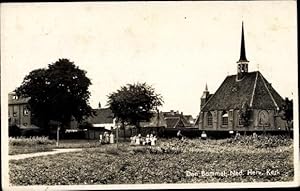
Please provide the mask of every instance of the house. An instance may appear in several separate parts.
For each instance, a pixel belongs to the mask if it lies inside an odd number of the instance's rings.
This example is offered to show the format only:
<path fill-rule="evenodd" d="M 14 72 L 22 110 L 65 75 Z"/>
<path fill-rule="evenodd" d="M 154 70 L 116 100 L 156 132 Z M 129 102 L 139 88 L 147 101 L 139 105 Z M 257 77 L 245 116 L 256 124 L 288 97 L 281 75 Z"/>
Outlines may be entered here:
<path fill-rule="evenodd" d="M 167 127 L 167 124 L 163 114 L 163 112 L 155 112 L 152 117 L 151 117 L 149 121 L 145 122 L 144 120 L 144 122 L 140 122 L 140 126 L 143 127 Z"/>
<path fill-rule="evenodd" d="M 94 109 L 95 115 L 92 116 L 87 119 L 87 122 L 91 124 L 93 126 L 91 127 L 100 128 L 104 128 L 108 130 L 110 130 L 116 127 L 116 121 L 114 118 L 114 116 L 112 110 L 109 108 L 97 108 L 99 109 Z"/>
<path fill-rule="evenodd" d="M 42 134 L 40 127 L 36 126 L 33 121 L 35 121 L 34 120 L 29 109 L 29 105 L 28 102 L 30 98 L 18 97 L 15 92 L 12 92 L 8 94 L 8 109 L 9 129 L 9 136 L 37 136 Z"/>
<path fill-rule="evenodd" d="M 261 72 L 258 71 L 248 72 L 248 64 L 249 62 L 246 57 L 244 37 L 244 28 L 242 24 L 241 45 L 240 58 L 237 63 L 237 74 L 227 76 L 223 82 L 214 94 L 210 94 L 206 85 L 206 87 L 201 98 L 200 113 L 196 121 L 195 126 L 201 130 L 214 131 L 228 131 L 232 130 L 239 131 L 280 131 L 285 130 L 285 126 L 286 122 L 279 117 L 279 108 L 282 104 L 284 100 L 282 98 L 264 77 Z M 248 111 L 249 119 L 247 125 L 242 116 L 242 111 L 246 110 Z"/>
<path fill-rule="evenodd" d="M 170 110 L 172 111 L 168 112 L 163 112 L 164 119 L 166 122 L 167 128 L 184 128 L 193 126 L 193 125 L 189 120 L 190 117 L 186 115 L 186 116 L 181 112 L 180 114 L 179 111 Z"/>
<path fill-rule="evenodd" d="M 31 115 L 31 111 L 30 113 L 28 102 L 30 98 L 18 97 L 15 92 L 12 92 L 8 94 L 8 112 L 9 126 L 16 126 L 24 128 L 32 126 L 31 125 L 31 120 L 32 122 Z"/>
<path fill-rule="evenodd" d="M 29 103 L 30 97 L 21 97 L 17 96 L 15 92 L 12 92 L 8 94 L 8 112 L 9 126 L 16 126 L 21 130 L 26 130 L 26 131 L 31 129 L 34 130 L 41 129 L 39 128 L 43 125 L 39 123 L 37 118 L 32 115 L 32 113 L 29 108 Z M 68 123 L 68 129 L 77 129 L 79 125 L 79 124 L 72 115 L 69 125 Z M 50 124 L 51 120 L 50 121 L 48 125 L 53 127 L 53 124 Z"/>
<path fill-rule="evenodd" d="M 192 127 L 194 125 L 195 121 L 195 120 L 192 115 L 183 115 L 183 117 L 184 117 L 187 122 L 188 120 L 188 122 Z"/>

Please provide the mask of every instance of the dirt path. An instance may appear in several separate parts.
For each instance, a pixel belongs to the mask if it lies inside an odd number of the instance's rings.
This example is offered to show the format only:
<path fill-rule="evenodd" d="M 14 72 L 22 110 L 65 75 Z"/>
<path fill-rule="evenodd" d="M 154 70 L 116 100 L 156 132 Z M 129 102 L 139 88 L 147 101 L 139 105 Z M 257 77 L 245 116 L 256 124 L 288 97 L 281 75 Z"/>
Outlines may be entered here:
<path fill-rule="evenodd" d="M 81 147 L 76 149 L 54 149 L 51 151 L 43 152 L 31 153 L 23 154 L 13 155 L 9 155 L 9 160 L 17 160 L 33 157 L 37 157 L 42 156 L 55 154 L 69 152 L 75 152 L 82 151 Z"/>

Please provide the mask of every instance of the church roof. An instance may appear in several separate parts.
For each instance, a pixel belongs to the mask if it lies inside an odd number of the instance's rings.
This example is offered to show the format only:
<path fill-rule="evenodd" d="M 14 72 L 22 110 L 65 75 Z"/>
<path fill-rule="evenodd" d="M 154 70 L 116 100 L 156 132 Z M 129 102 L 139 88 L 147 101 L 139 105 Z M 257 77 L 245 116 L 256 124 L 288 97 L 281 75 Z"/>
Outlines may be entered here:
<path fill-rule="evenodd" d="M 210 97 L 206 103 L 202 108 L 201 111 L 222 110 L 236 109 L 240 109 L 244 103 L 247 103 L 251 108 L 256 109 L 277 109 L 283 102 L 282 98 L 271 85 L 263 76 L 259 71 L 254 71 L 256 72 L 245 73 L 243 78 L 241 80 L 237 80 L 237 75 L 227 76 L 221 85 L 214 94 Z"/>

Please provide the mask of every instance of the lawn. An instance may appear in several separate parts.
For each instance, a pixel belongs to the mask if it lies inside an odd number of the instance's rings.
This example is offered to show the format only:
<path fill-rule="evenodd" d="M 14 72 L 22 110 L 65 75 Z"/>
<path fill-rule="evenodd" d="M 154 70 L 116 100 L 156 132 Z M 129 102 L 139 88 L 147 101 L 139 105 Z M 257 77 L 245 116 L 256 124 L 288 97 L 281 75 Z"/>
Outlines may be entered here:
<path fill-rule="evenodd" d="M 9 170 L 10 181 L 12 185 L 63 185 L 86 184 L 132 184 L 139 183 L 143 184 L 152 183 L 197 183 L 220 182 L 255 182 L 292 181 L 294 176 L 293 165 L 293 151 L 292 140 L 288 139 L 268 138 L 256 141 L 246 137 L 238 141 L 234 141 L 230 139 L 218 140 L 191 140 L 179 141 L 174 139 L 170 140 L 160 140 L 159 144 L 154 147 L 136 146 L 131 146 L 127 143 L 119 144 L 118 148 L 114 145 L 106 145 L 90 148 L 86 148 L 79 152 L 66 153 L 19 160 L 13 160 L 9 162 L 10 172 Z"/>

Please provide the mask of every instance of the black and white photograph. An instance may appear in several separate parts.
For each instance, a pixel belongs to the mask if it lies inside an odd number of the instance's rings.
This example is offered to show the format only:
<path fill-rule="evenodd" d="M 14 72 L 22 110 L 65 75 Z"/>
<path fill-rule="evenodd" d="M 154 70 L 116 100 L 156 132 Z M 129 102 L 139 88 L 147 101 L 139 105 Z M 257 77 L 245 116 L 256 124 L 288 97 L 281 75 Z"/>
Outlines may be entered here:
<path fill-rule="evenodd" d="M 143 1 L 111 2 L 1 3 L 1 168 L 2 190 L 76 190 L 149 189 L 218 188 L 249 188 L 292 187 L 299 186 L 299 135 L 297 27 L 297 1 L 175 1 L 161 2 Z"/>

